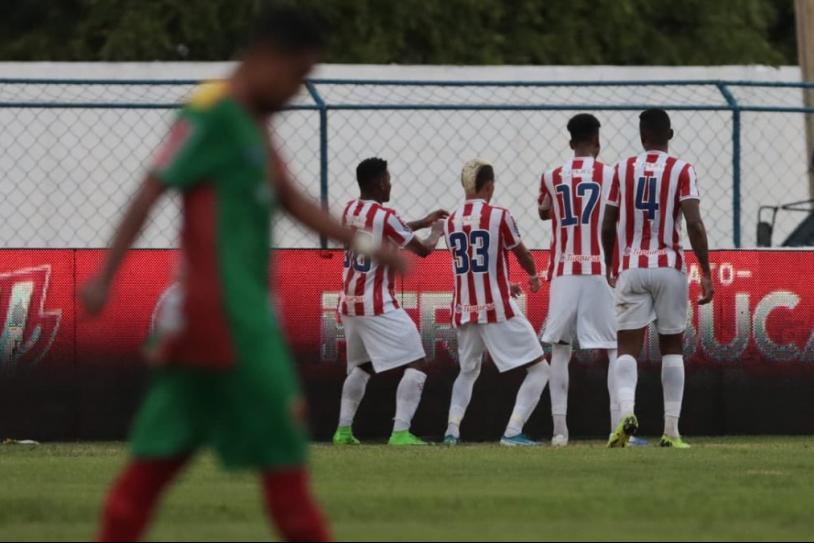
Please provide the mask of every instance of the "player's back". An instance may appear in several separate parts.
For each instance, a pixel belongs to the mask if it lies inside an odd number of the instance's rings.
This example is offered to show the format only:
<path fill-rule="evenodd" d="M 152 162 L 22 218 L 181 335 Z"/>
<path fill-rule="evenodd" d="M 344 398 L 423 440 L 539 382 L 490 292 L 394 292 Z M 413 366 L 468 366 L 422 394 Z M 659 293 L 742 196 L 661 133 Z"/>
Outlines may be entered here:
<path fill-rule="evenodd" d="M 687 162 L 661 151 L 647 151 L 620 162 L 616 166 L 609 196 L 608 203 L 619 207 L 619 219 L 617 224 L 618 268 L 620 272 L 631 268 L 672 268 L 682 271 L 686 270 L 681 238 L 681 201 L 699 198 L 694 168 Z"/>
<path fill-rule="evenodd" d="M 340 311 L 343 315 L 356 316 L 372 316 L 379 315 L 400 307 L 394 295 L 395 274 L 392 269 L 365 255 L 357 254 L 348 248 L 345 253 L 343 269 L 343 290 L 340 302 Z M 342 217 L 342 223 L 354 229 L 368 232 L 376 246 L 386 243 L 393 243 L 399 247 L 404 247 L 415 235 L 393 210 L 385 207 L 373 200 L 354 199 L 346 204 Z"/>
<path fill-rule="evenodd" d="M 601 226 L 604 215 L 604 207 L 613 177 L 613 168 L 590 157 L 578 157 L 570 160 L 563 165 L 544 172 L 541 181 L 539 203 L 542 207 L 547 199 L 551 204 L 552 236 L 548 275 L 549 280 L 565 275 L 605 275 L 605 267 L 601 242 Z"/>
<path fill-rule="evenodd" d="M 510 296 L 508 251 L 520 244 L 520 236 L 515 222 L 508 210 L 493 206 L 481 199 L 470 199 L 449 215 L 445 223 L 445 236 L 447 245 L 452 255 L 452 264 L 455 284 L 452 308 L 452 321 L 454 326 L 470 323 L 490 323 L 501 322 L 514 317 L 519 311 Z"/>

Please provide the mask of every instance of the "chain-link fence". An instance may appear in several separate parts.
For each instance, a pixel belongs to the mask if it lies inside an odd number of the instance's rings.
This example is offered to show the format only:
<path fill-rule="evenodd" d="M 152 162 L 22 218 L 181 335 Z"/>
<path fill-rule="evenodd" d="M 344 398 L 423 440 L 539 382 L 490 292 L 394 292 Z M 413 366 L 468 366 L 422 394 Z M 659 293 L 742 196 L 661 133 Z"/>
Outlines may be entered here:
<path fill-rule="evenodd" d="M 549 242 L 549 228 L 538 221 L 535 201 L 541 172 L 569 158 L 567 118 L 582 110 L 595 113 L 602 123 L 602 160 L 611 164 L 639 151 L 637 111 L 651 106 L 670 110 L 676 134 L 671 151 L 696 165 L 712 246 L 720 248 L 754 246 L 758 207 L 810 198 L 809 170 L 811 150 L 806 148 L 805 119 L 814 109 L 803 107 L 803 91 L 814 84 L 704 81 L 634 82 L 478 82 L 314 80 L 273 124 L 274 135 L 295 176 L 308 192 L 336 211 L 357 193 L 354 171 L 359 160 L 373 155 L 388 159 L 394 183 L 392 206 L 410 220 L 438 207 L 454 208 L 462 198 L 458 175 L 464 161 L 477 156 L 494 162 L 498 179 L 496 202 L 514 211 L 529 247 L 546 248 Z M 0 80 L 0 211 L 4 226 L 0 239 L 4 247 L 101 247 L 107 243 L 114 221 L 166 133 L 174 111 L 194 89 L 194 81 L 6 80 Z M 177 240 L 177 202 L 170 198 L 154 216 L 139 244 L 143 247 L 173 247 Z M 319 247 L 320 240 L 282 217 L 274 227 L 277 247 Z M 791 214 L 778 216 L 775 238 L 781 241 L 802 218 Z"/>

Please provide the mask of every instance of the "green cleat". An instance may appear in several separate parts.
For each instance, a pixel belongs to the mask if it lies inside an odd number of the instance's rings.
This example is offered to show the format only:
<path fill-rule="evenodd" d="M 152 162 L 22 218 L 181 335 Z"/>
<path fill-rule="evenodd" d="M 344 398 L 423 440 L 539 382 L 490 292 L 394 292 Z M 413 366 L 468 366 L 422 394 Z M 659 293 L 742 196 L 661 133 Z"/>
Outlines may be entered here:
<path fill-rule="evenodd" d="M 660 447 L 664 448 L 687 449 L 692 447 L 681 439 L 683 438 L 679 437 L 675 438 L 664 435 L 661 439 L 659 445 Z"/>
<path fill-rule="evenodd" d="M 623 418 L 617 426 L 615 430 L 610 437 L 607 446 L 609 448 L 622 448 L 626 447 L 630 438 L 638 431 L 639 424 L 635 415 L 631 414 Z"/>
<path fill-rule="evenodd" d="M 428 445 L 425 441 L 411 434 L 409 430 L 393 432 L 389 440 L 388 444 L 392 446 L 424 446 Z"/>
<path fill-rule="evenodd" d="M 337 446 L 352 445 L 360 445 L 360 441 L 353 435 L 351 426 L 347 426 L 345 427 L 339 427 L 333 437 L 333 444 Z"/>

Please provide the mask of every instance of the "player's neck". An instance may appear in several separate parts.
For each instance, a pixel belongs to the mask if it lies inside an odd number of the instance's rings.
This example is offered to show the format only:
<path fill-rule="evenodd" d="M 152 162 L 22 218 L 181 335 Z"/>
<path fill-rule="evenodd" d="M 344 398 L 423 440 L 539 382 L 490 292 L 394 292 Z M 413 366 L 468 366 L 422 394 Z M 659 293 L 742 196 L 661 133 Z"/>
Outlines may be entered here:
<path fill-rule="evenodd" d="M 584 149 L 580 149 L 578 148 L 574 150 L 574 159 L 591 159 L 595 158 L 592 150 Z"/>
<path fill-rule="evenodd" d="M 662 144 L 660 145 L 655 144 L 651 145 L 643 145 L 645 151 L 648 152 L 658 151 L 659 152 L 669 153 L 669 144 Z"/>
<path fill-rule="evenodd" d="M 373 195 L 365 193 L 360 194 L 360 200 L 374 201 L 380 204 L 384 204 L 384 199 L 380 197 Z"/>
<path fill-rule="evenodd" d="M 243 107 L 251 116 L 259 121 L 267 120 L 269 114 L 264 112 L 258 111 L 255 107 L 253 102 L 247 85 L 244 84 L 244 80 L 241 75 L 239 70 L 228 80 L 228 94 L 232 99 Z"/>

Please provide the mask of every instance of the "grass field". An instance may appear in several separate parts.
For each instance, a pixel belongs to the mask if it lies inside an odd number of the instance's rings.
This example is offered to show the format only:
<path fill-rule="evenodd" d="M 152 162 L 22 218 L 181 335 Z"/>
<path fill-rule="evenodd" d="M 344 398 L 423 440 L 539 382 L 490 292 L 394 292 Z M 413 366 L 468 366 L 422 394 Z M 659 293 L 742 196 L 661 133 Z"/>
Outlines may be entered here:
<path fill-rule="evenodd" d="M 645 540 L 710 539 L 775 540 L 814 539 L 814 438 L 738 438 L 695 440 L 692 451 L 661 450 L 657 448 L 606 450 L 599 443 L 584 442 L 567 449 L 507 449 L 485 445 L 396 450 L 377 445 L 342 450 L 318 445 L 312 450 L 315 485 L 339 539 L 384 540 L 630 539 Z M 0 540 L 74 540 L 92 537 L 104 489 L 127 457 L 121 444 L 59 444 L 29 448 L 22 446 L 0 446 Z M 226 475 L 210 456 L 202 456 L 169 494 L 149 538 L 156 540 L 256 540 L 269 538 L 254 477 L 248 474 Z"/>

